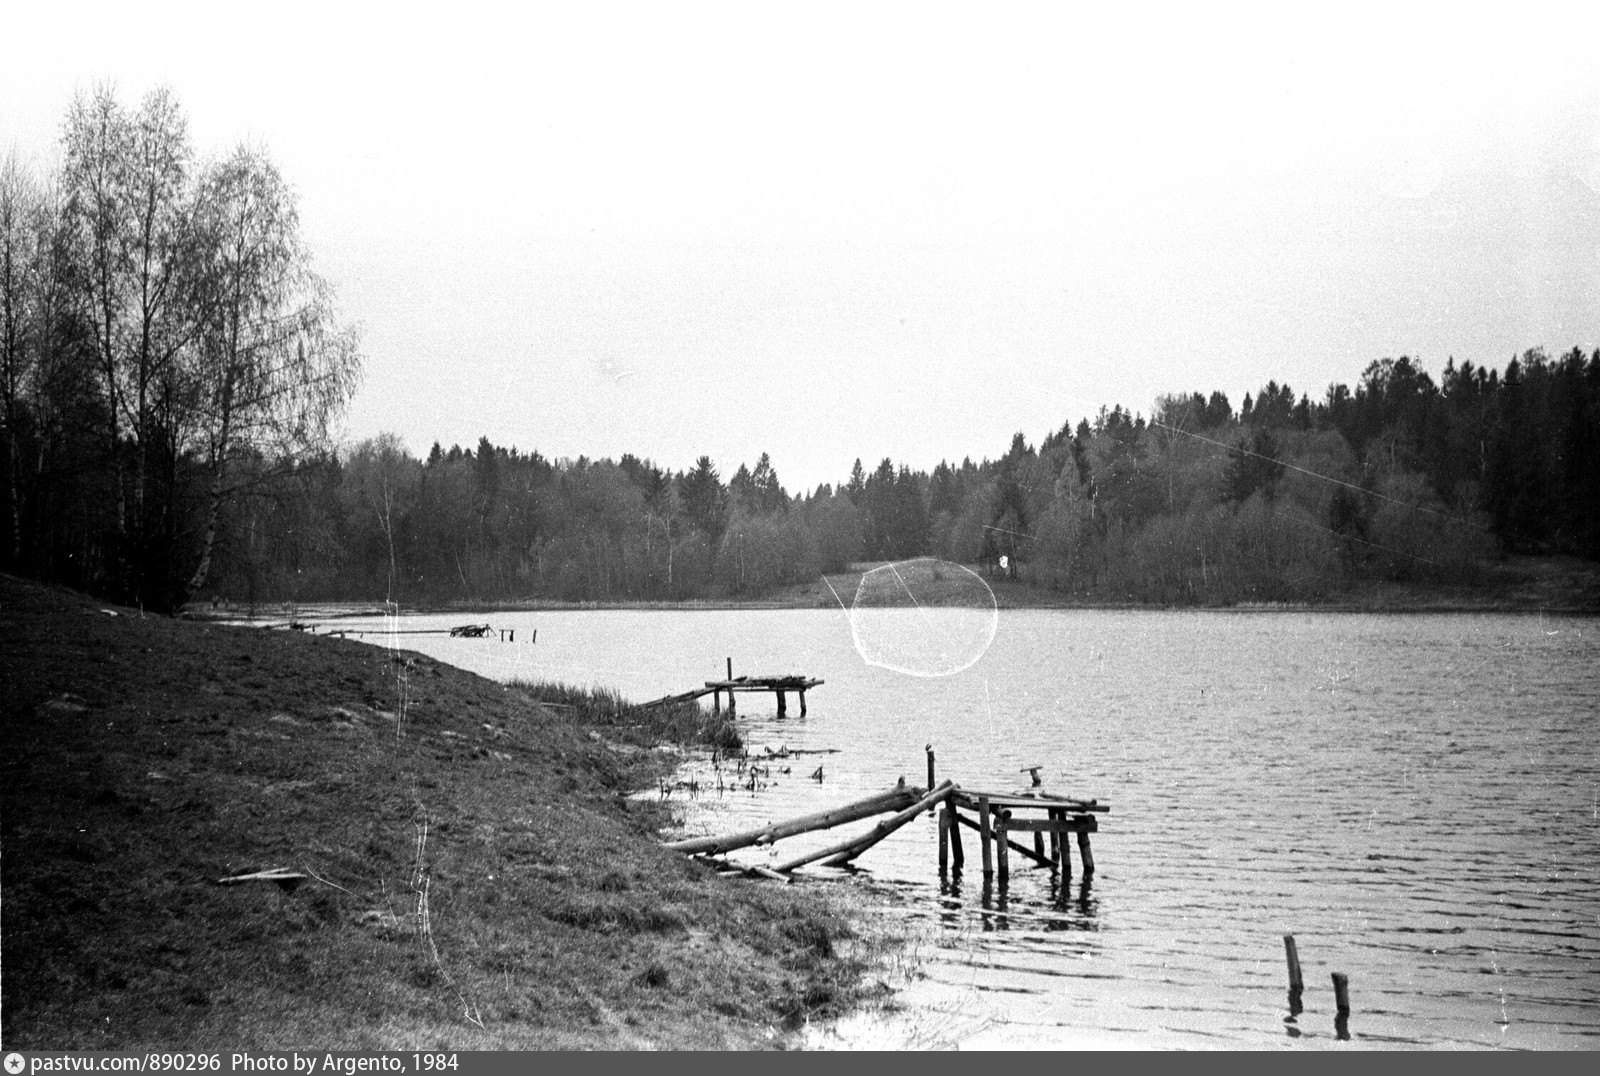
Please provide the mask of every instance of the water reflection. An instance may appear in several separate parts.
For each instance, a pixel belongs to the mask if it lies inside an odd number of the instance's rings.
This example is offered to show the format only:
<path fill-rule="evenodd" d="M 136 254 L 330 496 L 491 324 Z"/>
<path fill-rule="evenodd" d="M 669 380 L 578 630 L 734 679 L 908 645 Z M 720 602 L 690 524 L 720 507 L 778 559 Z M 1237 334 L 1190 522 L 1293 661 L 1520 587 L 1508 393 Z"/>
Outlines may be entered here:
<path fill-rule="evenodd" d="M 962 870 L 940 871 L 937 921 L 945 931 L 958 932 L 967 930 L 975 917 L 981 931 L 987 933 L 1010 930 L 1013 926 L 1046 933 L 1075 931 L 1092 932 L 1099 930 L 1099 905 L 1094 893 L 1092 876 L 1082 878 L 1074 888 L 1072 877 L 1063 879 L 1057 870 L 1050 869 L 1047 882 L 1041 884 L 1029 878 L 1027 885 L 1019 887 L 1000 881 L 994 876 L 983 877 L 978 887 L 976 907 L 972 905 Z"/>

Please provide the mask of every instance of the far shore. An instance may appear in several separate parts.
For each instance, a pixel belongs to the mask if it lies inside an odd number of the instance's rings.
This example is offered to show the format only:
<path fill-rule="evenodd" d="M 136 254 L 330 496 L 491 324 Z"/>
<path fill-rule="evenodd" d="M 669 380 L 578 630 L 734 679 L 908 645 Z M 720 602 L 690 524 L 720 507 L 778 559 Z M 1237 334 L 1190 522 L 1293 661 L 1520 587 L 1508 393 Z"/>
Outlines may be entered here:
<path fill-rule="evenodd" d="M 1242 601 L 1231 604 L 1157 604 L 1132 601 L 1087 601 L 1067 593 L 968 568 L 985 583 L 996 607 L 1003 610 L 1038 609 L 1107 611 L 1389 613 L 1537 613 L 1567 615 L 1600 615 L 1600 564 L 1568 558 L 1521 557 L 1485 567 L 1480 585 L 1404 582 L 1369 584 L 1307 600 Z M 758 595 L 708 597 L 678 600 L 628 599 L 569 601 L 539 598 L 447 601 L 403 600 L 397 603 L 401 614 L 474 614 L 597 610 L 694 612 L 703 611 L 836 609 L 848 612 L 864 574 L 881 565 L 864 563 L 809 583 L 791 585 Z M 366 618 L 385 615 L 385 602 L 377 599 L 318 602 L 259 602 L 252 609 L 243 602 L 191 603 L 182 614 L 194 619 L 255 620 Z M 933 584 L 911 593 L 875 595 L 874 607 L 973 605 L 971 594 Z"/>

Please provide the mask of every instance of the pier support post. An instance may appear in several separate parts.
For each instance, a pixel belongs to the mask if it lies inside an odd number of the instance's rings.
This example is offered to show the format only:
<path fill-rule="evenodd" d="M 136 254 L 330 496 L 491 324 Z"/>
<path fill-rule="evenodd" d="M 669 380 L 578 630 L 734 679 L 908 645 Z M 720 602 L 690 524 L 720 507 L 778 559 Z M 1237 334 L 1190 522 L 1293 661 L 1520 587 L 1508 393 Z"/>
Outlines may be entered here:
<path fill-rule="evenodd" d="M 996 822 L 995 838 L 998 861 L 998 881 L 1001 886 L 1007 885 L 1009 875 L 1009 857 L 1008 822 L 1010 815 L 1010 811 L 1002 809 L 997 813 Z"/>
<path fill-rule="evenodd" d="M 1094 873 L 1095 867 L 1087 828 L 1080 828 L 1077 833 L 1077 842 L 1083 867 L 1084 876 L 1087 878 Z"/>
<path fill-rule="evenodd" d="M 949 841 L 952 824 L 949 815 L 949 809 L 947 805 L 939 814 L 939 861 L 939 869 L 942 876 L 948 870 L 949 862 Z"/>
<path fill-rule="evenodd" d="M 775 691 L 777 698 L 777 715 L 780 719 L 786 717 L 786 691 L 779 689 Z"/>
<path fill-rule="evenodd" d="M 927 774 L 928 782 L 927 786 L 930 790 L 935 787 L 935 755 L 932 743 L 926 745 L 927 763 Z"/>
<path fill-rule="evenodd" d="M 713 689 L 713 716 L 720 716 L 721 712 L 721 693 L 720 689 Z"/>
<path fill-rule="evenodd" d="M 1061 857 L 1060 839 L 1061 835 L 1058 828 L 1063 814 L 1057 809 L 1052 808 L 1047 812 L 1047 816 L 1052 825 L 1049 838 L 1050 852 L 1050 857 L 1052 864 L 1059 866 Z"/>
<path fill-rule="evenodd" d="M 991 813 L 987 796 L 979 796 L 979 827 L 983 873 L 986 879 L 993 875 L 991 841 Z"/>
<path fill-rule="evenodd" d="M 799 691 L 800 715 L 803 719 L 807 714 L 807 709 L 805 691 L 806 690 L 802 689 Z"/>
<path fill-rule="evenodd" d="M 944 809 L 948 819 L 953 864 L 956 871 L 960 871 L 964 865 L 964 852 L 956 808 L 951 804 L 947 802 Z"/>

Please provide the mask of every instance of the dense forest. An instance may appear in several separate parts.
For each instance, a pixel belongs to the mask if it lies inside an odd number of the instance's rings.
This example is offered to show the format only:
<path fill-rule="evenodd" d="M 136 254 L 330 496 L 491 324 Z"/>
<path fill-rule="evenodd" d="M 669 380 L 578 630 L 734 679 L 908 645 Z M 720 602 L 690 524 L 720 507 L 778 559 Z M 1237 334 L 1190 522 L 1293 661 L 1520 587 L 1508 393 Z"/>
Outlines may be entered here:
<path fill-rule="evenodd" d="M 438 446 L 419 460 L 390 435 L 292 462 L 264 455 L 239 463 L 238 492 L 224 500 L 209 592 L 246 602 L 389 598 L 409 602 L 521 600 L 673 600 L 709 596 L 751 596 L 862 561 L 932 555 L 989 568 L 1084 601 L 1190 603 L 1319 599 L 1361 581 L 1472 583 L 1485 564 L 1509 551 L 1600 556 L 1600 355 L 1573 350 L 1555 362 L 1532 350 L 1499 371 L 1450 362 L 1437 382 L 1407 357 L 1371 363 L 1353 390 L 1335 384 L 1318 403 L 1271 382 L 1235 411 L 1222 393 L 1165 396 L 1149 420 L 1118 407 L 1052 433 L 1035 447 L 1018 433 L 1003 456 L 920 472 L 886 459 L 869 471 L 858 461 L 845 483 L 791 497 L 765 454 L 724 481 L 706 456 L 679 473 L 627 454 L 619 460 L 553 460 L 481 439 L 473 448 Z M 190 536 L 189 564 L 199 556 L 198 536 Z"/>
<path fill-rule="evenodd" d="M 294 193 L 264 151 L 244 144 L 219 158 L 198 162 L 181 109 L 169 91 L 156 89 L 130 110 L 106 85 L 74 99 L 63 124 L 60 164 L 47 175 L 33 175 L 12 155 L 0 164 L 0 412 L 4 497 L 0 566 L 148 608 L 171 609 L 210 583 L 214 552 L 238 545 L 224 518 L 242 498 L 283 495 L 279 480 L 305 458 L 330 452 L 329 427 L 357 384 L 359 357 L 356 335 L 337 321 L 327 284 L 314 273 L 300 238 Z"/>
<path fill-rule="evenodd" d="M 1600 353 L 1528 351 L 1501 369 L 1449 361 L 1436 379 L 1409 357 L 1370 362 L 1353 387 L 1335 383 L 1317 400 L 1271 381 L 1235 408 L 1222 392 L 1164 395 L 1146 415 L 1114 407 L 1031 443 L 1019 432 L 1000 456 L 917 471 L 886 458 L 869 470 L 859 459 L 842 484 L 789 494 L 766 454 L 724 479 L 706 456 L 678 472 L 643 458 L 557 460 L 492 442 L 433 449 L 419 460 L 391 435 L 338 447 L 328 429 L 355 387 L 360 356 L 299 240 L 293 193 L 264 153 L 250 147 L 198 164 L 176 103 L 160 90 L 130 111 L 104 88 L 71 105 L 57 174 L 34 178 L 12 160 L 0 172 L 0 452 L 5 488 L 0 567 L 160 610 L 208 595 L 249 602 L 387 598 L 399 601 L 659 600 L 757 595 L 862 561 L 933 555 L 999 572 L 1088 602 L 1217 603 L 1319 599 L 1365 581 L 1468 583 L 1504 554 L 1560 552 L 1600 560 Z"/>
<path fill-rule="evenodd" d="M 1164 396 L 1149 420 L 1118 407 L 1059 429 L 1034 447 L 1019 433 L 1000 457 L 915 471 L 886 459 L 868 471 L 859 460 L 844 483 L 790 496 L 765 454 L 724 481 L 707 457 L 676 473 L 631 455 L 613 460 L 553 460 L 481 439 L 475 447 L 438 446 L 419 460 L 388 435 L 301 463 L 274 492 L 230 501 L 217 586 L 235 599 L 560 600 L 672 600 L 703 596 L 751 596 L 862 561 L 933 555 L 999 572 L 1087 601 L 1193 603 L 1319 599 L 1363 580 L 1471 583 L 1486 563 L 1508 552 L 1560 552 L 1600 558 L 1600 355 L 1573 350 L 1554 362 L 1536 349 L 1510 361 L 1503 371 L 1449 362 L 1437 381 L 1408 358 L 1372 362 L 1354 387 L 1334 384 L 1319 403 L 1271 381 L 1236 410 L 1223 393 Z"/>

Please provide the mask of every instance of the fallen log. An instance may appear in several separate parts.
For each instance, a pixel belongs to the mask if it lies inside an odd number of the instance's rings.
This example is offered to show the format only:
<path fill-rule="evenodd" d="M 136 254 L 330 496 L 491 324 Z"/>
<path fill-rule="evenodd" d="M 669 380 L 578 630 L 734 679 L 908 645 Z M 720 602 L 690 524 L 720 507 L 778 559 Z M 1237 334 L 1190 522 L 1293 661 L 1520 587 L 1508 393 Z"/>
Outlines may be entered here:
<path fill-rule="evenodd" d="M 826 865 L 841 865 L 856 857 L 923 812 L 943 801 L 954 789 L 954 783 L 947 780 L 909 807 L 878 823 L 865 835 L 815 852 L 800 856 L 772 867 L 781 874 L 817 860 L 824 859 Z"/>
<path fill-rule="evenodd" d="M 819 829 L 824 829 L 901 808 L 921 794 L 921 789 L 898 787 L 883 793 L 822 812 L 752 830 L 723 836 L 692 838 L 666 843 L 664 847 L 689 854 L 709 853 L 719 854 L 757 844 L 771 843 L 784 837 Z"/>

